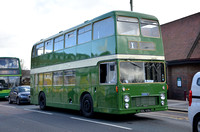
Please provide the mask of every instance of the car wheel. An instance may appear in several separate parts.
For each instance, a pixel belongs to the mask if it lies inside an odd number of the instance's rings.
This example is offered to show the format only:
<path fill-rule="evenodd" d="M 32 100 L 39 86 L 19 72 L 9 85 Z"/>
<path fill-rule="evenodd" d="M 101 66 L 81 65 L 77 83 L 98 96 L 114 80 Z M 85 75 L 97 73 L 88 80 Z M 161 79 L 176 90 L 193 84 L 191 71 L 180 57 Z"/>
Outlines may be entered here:
<path fill-rule="evenodd" d="M 8 100 L 9 104 L 12 104 L 13 102 L 12 103 L 11 99 L 9 95 Z"/>
<path fill-rule="evenodd" d="M 19 98 L 17 98 L 16 101 L 19 106 L 21 103 Z"/>
<path fill-rule="evenodd" d="M 46 108 L 46 98 L 44 93 L 42 93 L 44 92 L 40 93 L 39 98 L 39 105 L 41 110 L 45 110 Z"/>
<path fill-rule="evenodd" d="M 200 116 L 197 116 L 194 120 L 193 128 L 193 132 L 200 132 Z"/>
<path fill-rule="evenodd" d="M 91 96 L 89 94 L 85 94 L 82 99 L 81 104 L 81 111 L 83 115 L 83 116 L 87 117 L 91 117 L 93 114 L 93 104 Z"/>

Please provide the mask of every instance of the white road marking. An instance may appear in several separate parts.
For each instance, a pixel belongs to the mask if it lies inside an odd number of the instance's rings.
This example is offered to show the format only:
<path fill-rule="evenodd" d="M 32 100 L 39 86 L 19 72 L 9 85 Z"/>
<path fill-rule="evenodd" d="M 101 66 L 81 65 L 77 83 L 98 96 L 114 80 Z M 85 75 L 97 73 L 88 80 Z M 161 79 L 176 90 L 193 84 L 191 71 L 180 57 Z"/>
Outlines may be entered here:
<path fill-rule="evenodd" d="M 132 128 L 125 127 L 112 124 L 106 123 L 95 121 L 85 119 L 73 117 L 69 117 L 72 119 L 83 121 L 89 122 L 93 123 L 98 124 L 109 126 L 119 128 L 128 130 L 132 130 Z"/>
<path fill-rule="evenodd" d="M 25 111 L 28 111 L 40 113 L 49 115 L 53 115 L 53 113 L 46 112 L 35 110 L 28 109 L 24 108 Z"/>
<path fill-rule="evenodd" d="M 0 105 L 2 107 L 12 108 L 16 108 L 16 107 L 3 105 Z"/>

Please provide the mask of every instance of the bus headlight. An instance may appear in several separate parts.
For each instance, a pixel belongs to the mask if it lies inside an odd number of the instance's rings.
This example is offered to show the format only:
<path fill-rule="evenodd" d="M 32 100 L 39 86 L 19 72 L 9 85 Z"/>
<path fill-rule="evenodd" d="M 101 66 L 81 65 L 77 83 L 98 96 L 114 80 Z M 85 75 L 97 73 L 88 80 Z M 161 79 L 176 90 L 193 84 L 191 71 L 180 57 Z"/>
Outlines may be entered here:
<path fill-rule="evenodd" d="M 160 96 L 161 100 L 165 100 L 165 94 L 161 93 L 163 94 L 160 94 Z"/>
<path fill-rule="evenodd" d="M 129 108 L 129 104 L 127 103 L 125 103 L 125 108 L 128 109 Z"/>
<path fill-rule="evenodd" d="M 161 105 L 164 106 L 164 101 L 161 101 Z"/>
<path fill-rule="evenodd" d="M 130 100 L 130 97 L 127 95 L 124 96 L 124 100 L 127 104 Z"/>

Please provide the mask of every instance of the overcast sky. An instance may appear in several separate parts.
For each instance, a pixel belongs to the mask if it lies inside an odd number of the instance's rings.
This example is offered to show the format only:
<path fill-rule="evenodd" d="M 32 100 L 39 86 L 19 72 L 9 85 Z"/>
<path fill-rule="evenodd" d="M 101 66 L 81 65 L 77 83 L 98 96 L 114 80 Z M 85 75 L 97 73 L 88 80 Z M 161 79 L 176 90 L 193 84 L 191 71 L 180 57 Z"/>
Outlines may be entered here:
<path fill-rule="evenodd" d="M 107 12 L 114 10 L 123 10 L 130 11 L 130 0 L 0 0 L 0 57 L 17 57 L 24 60 L 25 67 L 30 70 L 31 49 L 34 43 L 35 43 L 41 39 L 46 38 L 55 34 L 59 32 L 75 26 L 84 22 L 84 21 L 92 19 Z M 133 0 L 133 11 L 142 13 L 149 14 L 156 16 L 159 20 L 161 24 L 167 23 L 177 19 L 197 13 L 200 11 L 200 0 Z"/>

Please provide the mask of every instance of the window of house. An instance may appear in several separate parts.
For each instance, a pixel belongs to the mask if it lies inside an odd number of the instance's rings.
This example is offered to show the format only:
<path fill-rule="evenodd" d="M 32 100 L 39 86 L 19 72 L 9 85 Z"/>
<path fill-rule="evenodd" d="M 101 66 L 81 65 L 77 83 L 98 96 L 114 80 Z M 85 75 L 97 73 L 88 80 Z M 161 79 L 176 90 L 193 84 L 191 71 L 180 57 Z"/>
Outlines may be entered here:
<path fill-rule="evenodd" d="M 64 73 L 64 85 L 74 85 L 75 83 L 75 70 L 65 70 Z"/>
<path fill-rule="evenodd" d="M 108 18 L 103 20 L 102 20 L 94 23 L 93 28 L 93 38 L 94 40 L 97 39 L 112 35 L 114 34 L 114 22 L 113 18 Z"/>
<path fill-rule="evenodd" d="M 53 51 L 53 40 L 49 40 L 45 42 L 45 52 L 44 50 L 45 54 L 50 53 Z"/>
<path fill-rule="evenodd" d="M 51 86 L 52 84 L 52 73 L 44 73 L 44 85 L 47 86 Z"/>
<path fill-rule="evenodd" d="M 72 31 L 72 32 L 65 34 L 65 48 L 75 46 L 76 44 L 76 31 Z"/>
<path fill-rule="evenodd" d="M 54 51 L 60 50 L 64 48 L 64 36 L 60 36 L 56 38 L 55 37 L 54 44 Z"/>
<path fill-rule="evenodd" d="M 53 85 L 55 86 L 59 86 L 63 85 L 63 71 L 56 71 L 58 72 L 53 72 Z"/>
<path fill-rule="evenodd" d="M 90 25 L 83 27 L 78 30 L 78 44 L 81 44 L 92 40 L 91 39 L 92 26 Z"/>
<path fill-rule="evenodd" d="M 108 83 L 106 84 L 116 84 L 117 80 L 116 64 L 117 63 L 111 62 L 107 62 L 109 63 L 104 63 L 100 64 L 100 71 L 99 69 L 100 75 L 100 83 L 104 84 Z"/>

